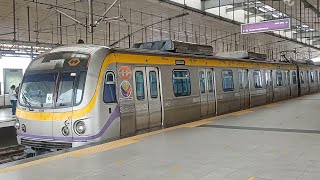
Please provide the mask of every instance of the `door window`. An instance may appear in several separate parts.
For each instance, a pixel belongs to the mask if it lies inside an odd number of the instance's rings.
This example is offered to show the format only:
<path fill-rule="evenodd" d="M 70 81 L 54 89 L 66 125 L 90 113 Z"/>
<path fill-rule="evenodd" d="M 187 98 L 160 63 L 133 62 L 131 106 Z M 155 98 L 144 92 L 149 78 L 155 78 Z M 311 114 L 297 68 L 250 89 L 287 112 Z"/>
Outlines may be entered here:
<path fill-rule="evenodd" d="M 311 83 L 314 83 L 315 81 L 315 76 L 313 71 L 311 71 L 310 74 L 310 79 Z"/>
<path fill-rule="evenodd" d="M 300 73 L 300 80 L 301 84 L 304 84 L 304 74 L 302 70 Z"/>
<path fill-rule="evenodd" d="M 202 71 L 200 71 L 199 74 L 199 79 L 200 91 L 202 94 L 205 93 L 205 73 Z"/>
<path fill-rule="evenodd" d="M 292 74 L 292 80 L 293 84 L 297 84 L 297 78 L 296 71 L 293 71 Z"/>
<path fill-rule="evenodd" d="M 158 96 L 158 89 L 157 76 L 155 71 L 150 71 L 149 74 L 149 82 L 150 94 L 151 98 L 157 98 Z"/>
<path fill-rule="evenodd" d="M 240 70 L 238 76 L 239 74 L 239 88 L 242 89 L 243 89 L 243 75 L 242 70 Z"/>
<path fill-rule="evenodd" d="M 291 83 L 290 75 L 290 71 L 287 71 L 287 84 L 290 85 Z"/>
<path fill-rule="evenodd" d="M 243 85 L 244 89 L 249 89 L 249 85 L 248 74 L 248 70 L 246 70 L 248 69 L 244 70 L 243 75 Z"/>
<path fill-rule="evenodd" d="M 253 73 L 254 82 L 255 88 L 262 88 L 262 75 L 261 71 L 257 70 L 256 69 Z"/>
<path fill-rule="evenodd" d="M 207 73 L 208 83 L 208 90 L 210 93 L 213 92 L 213 76 L 212 71 L 208 71 Z"/>
<path fill-rule="evenodd" d="M 142 71 L 136 71 L 135 73 L 136 93 L 136 98 L 139 100 L 144 100 L 145 98 L 144 80 L 144 76 Z"/>
<path fill-rule="evenodd" d="M 276 74 L 276 82 L 277 86 L 282 86 L 283 84 L 283 75 L 281 71 L 277 71 Z"/>

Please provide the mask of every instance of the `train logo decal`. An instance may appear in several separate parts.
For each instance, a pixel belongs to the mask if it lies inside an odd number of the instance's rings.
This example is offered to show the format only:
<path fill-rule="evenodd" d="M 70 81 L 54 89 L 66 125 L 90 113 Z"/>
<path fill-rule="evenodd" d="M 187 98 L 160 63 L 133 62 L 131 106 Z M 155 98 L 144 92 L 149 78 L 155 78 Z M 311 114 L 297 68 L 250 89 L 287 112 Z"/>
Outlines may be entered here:
<path fill-rule="evenodd" d="M 120 87 L 122 96 L 126 98 L 130 97 L 130 96 L 132 92 L 132 87 L 129 81 L 125 80 L 123 82 L 122 80 Z"/>
<path fill-rule="evenodd" d="M 118 74 L 121 79 L 123 79 L 128 80 L 131 76 L 132 72 L 130 68 L 131 67 L 125 66 L 121 66 L 118 71 Z"/>
<path fill-rule="evenodd" d="M 77 66 L 80 62 L 81 61 L 77 58 L 74 58 L 68 61 L 69 66 Z"/>

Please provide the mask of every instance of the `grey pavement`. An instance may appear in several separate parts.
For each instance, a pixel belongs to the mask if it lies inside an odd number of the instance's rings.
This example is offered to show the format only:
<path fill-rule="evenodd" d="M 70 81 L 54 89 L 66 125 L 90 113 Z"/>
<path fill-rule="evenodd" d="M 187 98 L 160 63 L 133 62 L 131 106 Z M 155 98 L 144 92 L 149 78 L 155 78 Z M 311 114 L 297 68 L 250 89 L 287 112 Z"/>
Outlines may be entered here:
<path fill-rule="evenodd" d="M 173 180 L 177 179 L 190 180 L 292 180 L 311 180 L 320 179 L 320 113 L 319 109 L 320 101 L 320 94 L 315 94 L 260 107 L 213 118 L 210 123 L 190 128 L 182 127 L 141 138 L 136 138 L 137 142 L 116 148 L 106 150 L 102 150 L 97 147 L 92 147 L 78 154 L 67 155 L 62 158 L 54 158 L 40 162 L 17 166 L 5 173 L 0 174 L 0 179 L 15 180 L 25 179 L 36 180 L 44 179 L 85 180 L 89 179 L 96 180 L 114 179 L 121 180 L 151 180 L 164 179 Z"/>

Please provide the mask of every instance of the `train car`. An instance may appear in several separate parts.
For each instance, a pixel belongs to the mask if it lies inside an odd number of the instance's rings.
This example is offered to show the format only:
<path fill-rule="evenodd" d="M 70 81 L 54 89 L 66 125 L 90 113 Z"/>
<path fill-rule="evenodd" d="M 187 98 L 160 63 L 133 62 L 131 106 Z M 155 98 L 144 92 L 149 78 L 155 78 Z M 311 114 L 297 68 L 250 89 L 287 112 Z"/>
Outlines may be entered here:
<path fill-rule="evenodd" d="M 72 45 L 63 47 L 59 47 L 41 55 L 31 62 L 25 73 L 18 98 L 17 118 L 15 123 L 18 141 L 21 144 L 39 151 L 57 150 L 74 147 L 90 143 L 108 141 L 133 135 L 138 132 L 168 127 L 205 118 L 295 97 L 301 95 L 319 91 L 319 80 L 318 75 L 320 71 L 318 66 L 306 65 L 226 58 L 219 58 L 212 56 L 187 54 L 154 50 L 136 49 L 112 49 L 104 46 L 86 45 Z"/>

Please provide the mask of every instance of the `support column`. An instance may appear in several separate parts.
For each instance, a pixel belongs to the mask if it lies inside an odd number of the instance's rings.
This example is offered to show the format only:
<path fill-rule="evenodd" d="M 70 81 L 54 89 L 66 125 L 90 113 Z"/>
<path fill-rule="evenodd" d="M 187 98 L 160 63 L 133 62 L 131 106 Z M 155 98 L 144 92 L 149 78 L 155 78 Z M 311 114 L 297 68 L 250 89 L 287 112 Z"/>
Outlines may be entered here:
<path fill-rule="evenodd" d="M 93 17 L 93 9 L 92 0 L 88 0 L 89 15 L 89 31 L 91 34 L 91 41 L 92 45 L 94 41 L 93 38 L 93 24 L 94 26 Z"/>

